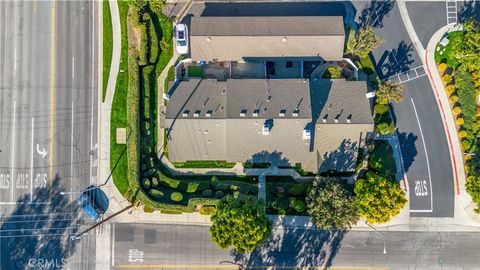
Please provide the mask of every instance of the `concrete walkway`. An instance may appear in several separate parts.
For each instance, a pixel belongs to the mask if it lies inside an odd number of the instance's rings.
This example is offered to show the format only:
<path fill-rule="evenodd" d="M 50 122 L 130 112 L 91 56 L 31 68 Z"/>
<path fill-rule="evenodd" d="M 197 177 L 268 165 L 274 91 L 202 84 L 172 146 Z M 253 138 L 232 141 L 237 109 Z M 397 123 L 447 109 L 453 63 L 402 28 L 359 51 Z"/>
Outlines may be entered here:
<path fill-rule="evenodd" d="M 99 176 L 97 185 L 102 184 L 106 180 L 110 173 L 110 119 L 111 107 L 115 90 L 117 76 L 119 71 L 119 67 L 121 54 L 121 32 L 120 17 L 117 2 L 116 0 L 109 0 L 109 6 L 111 15 L 113 40 L 112 59 L 105 98 L 102 103 L 102 77 L 103 63 L 102 59 L 103 45 L 103 13 L 98 11 L 99 33 L 99 63 L 98 70 L 99 68 L 98 115 L 99 119 L 98 123 L 99 143 Z M 110 234 L 109 230 L 98 229 L 96 239 L 96 249 L 97 253 L 95 258 L 96 262 L 96 269 L 109 269 L 111 264 L 110 259 L 110 251 L 111 247 Z M 110 206 L 115 209 L 121 208 L 126 203 L 122 196 L 113 184 L 113 179 L 110 179 L 108 183 L 102 189 L 110 199 Z M 97 2 L 101 7 L 102 2 Z M 102 228 L 109 228 L 109 225 Z"/>

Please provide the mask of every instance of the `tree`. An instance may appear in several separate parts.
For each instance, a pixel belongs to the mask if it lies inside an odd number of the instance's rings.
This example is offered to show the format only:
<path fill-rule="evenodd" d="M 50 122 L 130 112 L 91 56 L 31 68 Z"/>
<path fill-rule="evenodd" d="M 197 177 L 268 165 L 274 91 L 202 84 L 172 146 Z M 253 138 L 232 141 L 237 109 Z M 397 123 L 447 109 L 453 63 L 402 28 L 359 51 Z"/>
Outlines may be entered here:
<path fill-rule="evenodd" d="M 162 0 L 150 0 L 149 3 L 149 5 L 152 11 L 158 14 L 160 14 L 164 6 L 164 1 Z"/>
<path fill-rule="evenodd" d="M 360 28 L 357 35 L 349 39 L 347 43 L 347 53 L 358 57 L 363 58 L 367 57 L 370 52 L 375 49 L 379 47 L 384 41 L 378 36 L 376 34 L 373 27 L 367 27 L 365 28 Z"/>
<path fill-rule="evenodd" d="M 315 178 L 312 188 L 306 199 L 308 213 L 312 218 L 313 222 L 317 228 L 330 231 L 335 229 L 342 230 L 349 228 L 358 221 L 358 216 L 356 212 L 356 208 L 353 196 L 343 185 L 328 178 Z"/>
<path fill-rule="evenodd" d="M 385 141 L 375 142 L 374 148 L 371 153 L 369 161 L 370 167 L 383 176 L 388 179 L 394 178 L 396 174 L 396 165 L 394 157 L 393 150 L 391 146 L 388 142 Z"/>
<path fill-rule="evenodd" d="M 216 213 L 211 216 L 212 226 L 210 230 L 212 241 L 223 249 L 231 247 L 236 251 L 241 253 L 246 252 L 251 252 L 270 235 L 270 224 L 263 211 L 264 207 L 263 203 L 253 196 L 244 196 L 242 195 L 237 198 L 227 195 L 218 203 Z"/>
<path fill-rule="evenodd" d="M 463 24 L 463 32 L 461 38 L 461 42 L 456 43 L 453 49 L 455 53 L 455 58 L 459 61 L 460 65 L 460 69 L 464 71 L 480 71 L 480 27 L 474 19 L 470 19 Z"/>
<path fill-rule="evenodd" d="M 400 188 L 397 182 L 390 181 L 381 176 L 369 171 L 366 175 L 366 179 L 361 179 L 357 180 L 354 188 L 355 196 L 355 200 L 357 207 L 357 212 L 359 216 L 365 218 L 370 223 L 384 223 L 389 221 L 393 217 L 399 214 L 401 210 L 405 205 L 407 201 L 404 193 Z"/>
<path fill-rule="evenodd" d="M 394 82 L 389 80 L 381 83 L 375 93 L 375 96 L 379 99 L 384 99 L 390 101 L 400 102 L 403 101 L 402 90 L 403 92 L 403 86 Z"/>

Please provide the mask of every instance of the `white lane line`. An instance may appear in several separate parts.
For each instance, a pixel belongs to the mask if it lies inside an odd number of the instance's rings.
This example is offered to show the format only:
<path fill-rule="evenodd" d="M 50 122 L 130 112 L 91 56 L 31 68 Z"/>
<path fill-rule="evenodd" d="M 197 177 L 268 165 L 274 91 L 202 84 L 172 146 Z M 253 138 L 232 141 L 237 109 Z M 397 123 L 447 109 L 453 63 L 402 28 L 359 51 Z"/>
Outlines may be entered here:
<path fill-rule="evenodd" d="M 34 142 L 34 117 L 32 117 L 32 121 L 31 136 L 31 150 L 30 169 L 30 202 L 32 202 L 33 198 L 33 158 L 34 146 L 33 148 Z"/>
<path fill-rule="evenodd" d="M 424 138 L 422 127 L 421 127 L 418 115 L 415 104 L 413 100 L 413 98 L 411 98 L 412 106 L 413 104 L 414 112 L 416 117 L 417 123 L 419 127 L 420 133 L 422 140 L 423 146 L 425 153 L 427 164 L 427 168 L 429 180 L 430 192 L 431 209 L 429 210 L 410 210 L 410 212 L 433 212 L 433 198 L 432 189 L 431 172 L 429 162 L 429 158 Z"/>
<path fill-rule="evenodd" d="M 72 55 L 72 79 L 74 79 L 75 64 L 75 59 Z"/>
<path fill-rule="evenodd" d="M 16 100 L 14 100 L 13 105 L 13 116 L 12 135 L 12 142 L 11 161 L 11 178 L 10 176 L 12 186 L 11 197 L 12 195 L 12 200 L 14 200 L 14 185 L 15 179 L 14 175 L 15 169 L 14 167 L 15 163 L 15 137 L 16 115 Z"/>
<path fill-rule="evenodd" d="M 71 117 L 71 150 L 70 160 L 71 158 L 70 167 L 71 173 L 70 182 L 71 180 L 70 187 L 70 196 L 72 199 L 73 195 L 72 193 L 73 191 L 73 179 L 74 175 L 73 166 L 73 158 L 74 144 L 73 139 L 74 141 L 74 103 L 72 100 Z"/>
<path fill-rule="evenodd" d="M 93 126 L 94 120 L 94 98 L 95 88 L 94 90 L 95 82 L 95 72 L 92 72 L 92 83 L 91 104 L 91 119 L 90 146 L 91 152 L 93 149 L 93 132 L 94 124 Z M 95 67 L 95 13 L 95 1 L 92 5 L 92 17 L 93 19 L 91 35 L 92 44 L 91 49 L 92 47 L 92 66 Z M 92 173 L 93 157 L 90 153 L 90 165 L 89 163 L 90 171 L 90 181 L 91 183 Z M 98 184 L 98 169 L 97 167 L 97 177 L 95 177 L 97 180 L 94 184 Z"/>

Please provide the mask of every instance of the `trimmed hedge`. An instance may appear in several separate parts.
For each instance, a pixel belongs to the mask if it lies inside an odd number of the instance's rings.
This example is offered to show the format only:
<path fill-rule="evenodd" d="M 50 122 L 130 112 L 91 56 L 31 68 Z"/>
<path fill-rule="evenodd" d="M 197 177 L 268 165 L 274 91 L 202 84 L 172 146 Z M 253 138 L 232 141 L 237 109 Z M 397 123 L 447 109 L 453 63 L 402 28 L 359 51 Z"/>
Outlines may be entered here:
<path fill-rule="evenodd" d="M 214 206 L 210 206 L 206 205 L 208 206 L 202 206 L 199 211 L 200 214 L 203 215 L 212 215 L 216 213 L 216 207 Z"/>
<path fill-rule="evenodd" d="M 171 195 L 171 197 L 172 201 L 179 202 L 183 200 L 183 196 L 182 193 L 178 192 L 173 192 Z"/>

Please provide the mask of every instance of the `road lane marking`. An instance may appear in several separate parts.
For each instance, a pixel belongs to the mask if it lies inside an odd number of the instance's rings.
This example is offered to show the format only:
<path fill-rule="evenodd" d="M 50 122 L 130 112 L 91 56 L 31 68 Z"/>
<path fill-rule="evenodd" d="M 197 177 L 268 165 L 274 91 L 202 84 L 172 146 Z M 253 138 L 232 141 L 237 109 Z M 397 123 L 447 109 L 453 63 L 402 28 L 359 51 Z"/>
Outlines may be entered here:
<path fill-rule="evenodd" d="M 32 121 L 31 136 L 31 147 L 30 172 L 30 202 L 34 201 L 33 200 L 33 156 L 34 146 L 33 148 L 34 142 L 34 117 L 32 117 Z"/>
<path fill-rule="evenodd" d="M 54 147 L 54 129 L 55 123 L 54 123 L 55 93 L 55 45 L 56 39 L 55 41 L 56 29 L 56 4 L 55 0 L 53 0 L 52 3 L 51 13 L 52 13 L 52 23 L 51 27 L 52 31 L 51 46 L 51 91 L 51 111 L 50 120 L 51 124 L 50 131 L 50 156 L 49 173 L 50 181 L 49 200 L 51 199 L 53 180 L 54 175 L 53 174 Z"/>
<path fill-rule="evenodd" d="M 11 177 L 10 177 L 12 189 L 11 194 L 11 200 L 14 200 L 14 184 L 13 184 L 15 180 L 14 174 L 15 170 L 14 166 L 15 158 L 15 137 L 16 115 L 16 101 L 14 98 L 13 109 L 13 115 L 12 134 L 12 142 L 11 161 Z"/>
<path fill-rule="evenodd" d="M 73 126 L 74 128 L 74 103 L 72 100 L 71 117 L 71 142 L 70 157 L 71 161 L 70 166 L 71 173 L 70 182 L 70 189 L 71 195 L 70 193 L 70 198 L 74 197 L 73 196 L 72 191 L 73 193 L 73 179 L 74 175 L 73 170 L 73 154 L 74 146 L 73 141 L 74 137 L 73 132 L 74 134 Z"/>
<path fill-rule="evenodd" d="M 433 212 L 433 198 L 432 189 L 431 172 L 429 162 L 429 158 L 424 138 L 422 127 L 421 127 L 418 115 L 415 104 L 413 100 L 413 98 L 411 98 L 412 106 L 413 104 L 414 111 L 419 128 L 425 154 L 427 163 L 427 168 L 429 180 L 430 194 L 431 209 L 429 210 L 417 210 L 411 209 L 410 212 Z"/>

